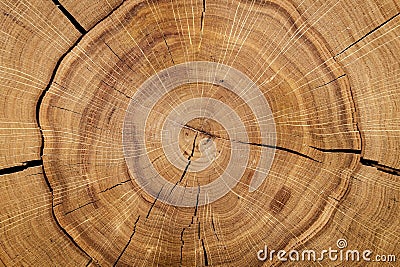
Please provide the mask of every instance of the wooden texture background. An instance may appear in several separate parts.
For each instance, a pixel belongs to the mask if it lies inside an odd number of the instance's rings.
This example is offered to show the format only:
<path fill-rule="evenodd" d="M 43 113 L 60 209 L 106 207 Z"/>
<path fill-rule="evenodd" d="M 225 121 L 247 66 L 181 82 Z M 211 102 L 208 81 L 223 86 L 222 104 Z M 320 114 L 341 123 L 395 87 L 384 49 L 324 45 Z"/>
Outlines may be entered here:
<path fill-rule="evenodd" d="M 400 258 L 400 12 L 400 3 L 394 0 L 274 0 L 270 1 L 232 0 L 81 0 L 1 0 L 0 9 L 0 266 L 267 266 L 274 265 L 309 266 L 365 266 L 366 262 L 299 262 L 259 261 L 255 254 L 266 245 L 275 250 L 312 249 L 319 251 L 335 246 L 338 239 L 346 239 L 349 249 L 374 250 L 374 254 L 393 254 Z M 160 98 L 143 127 L 147 136 L 159 133 L 163 113 L 170 112 L 182 101 L 196 97 L 217 99 L 229 105 L 241 119 L 249 137 L 250 160 L 238 185 L 223 197 L 210 204 L 193 207 L 176 207 L 159 201 L 141 189 L 125 162 L 122 131 L 127 108 L 132 98 L 146 79 L 169 67 L 191 61 L 207 61 L 221 63 L 241 71 L 257 85 L 271 109 L 276 130 L 275 157 L 263 183 L 255 192 L 249 192 L 248 187 L 262 150 L 270 145 L 261 143 L 258 121 L 248 104 L 221 86 L 196 83 L 176 88 L 173 94 Z M 201 157 L 200 140 L 212 139 L 220 155 L 217 162 L 203 173 L 188 172 L 187 176 L 171 165 L 158 142 L 148 142 L 149 157 L 160 174 L 172 182 L 180 182 L 192 187 L 215 180 L 229 163 L 232 141 L 219 122 L 199 118 L 184 127 L 179 138 L 181 152 L 195 160 Z M 377 262 L 367 266 L 382 266 Z"/>

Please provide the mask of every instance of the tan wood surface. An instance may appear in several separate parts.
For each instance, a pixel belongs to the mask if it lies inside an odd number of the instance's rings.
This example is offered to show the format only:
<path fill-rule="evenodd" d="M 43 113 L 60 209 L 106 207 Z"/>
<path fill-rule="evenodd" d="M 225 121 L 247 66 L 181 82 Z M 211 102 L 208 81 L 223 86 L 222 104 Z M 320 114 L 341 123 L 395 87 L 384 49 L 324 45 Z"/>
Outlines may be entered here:
<path fill-rule="evenodd" d="M 2 0 L 0 5 L 0 266 L 315 266 L 365 266 L 365 262 L 326 261 L 318 262 L 264 261 L 257 260 L 257 251 L 267 246 L 275 250 L 322 250 L 335 247 L 338 239 L 346 239 L 349 249 L 371 250 L 376 254 L 397 255 L 397 263 L 391 262 L 386 266 L 396 266 L 400 259 L 400 3 L 394 0 L 274 0 L 270 1 L 248 0 L 78 0 Z M 172 184 L 168 196 L 156 185 L 154 173 Z M 217 185 L 214 191 L 200 191 L 213 181 Z M 222 176 L 232 189 L 216 183 Z M 197 202 L 183 200 L 191 191 Z M 375 262 L 366 266 L 384 266 Z M 187 78 L 186 83 L 174 85 Z"/>

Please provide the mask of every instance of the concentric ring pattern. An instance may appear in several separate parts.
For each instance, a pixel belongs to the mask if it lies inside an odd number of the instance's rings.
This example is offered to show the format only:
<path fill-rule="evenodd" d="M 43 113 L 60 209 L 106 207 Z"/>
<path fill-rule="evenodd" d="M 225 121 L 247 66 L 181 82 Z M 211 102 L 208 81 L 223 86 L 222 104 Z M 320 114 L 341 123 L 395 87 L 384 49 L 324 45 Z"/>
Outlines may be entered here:
<path fill-rule="evenodd" d="M 143 83 L 130 102 L 124 122 L 123 135 L 124 154 L 128 167 L 138 183 L 146 192 L 158 200 L 175 206 L 194 207 L 212 203 L 225 195 L 235 187 L 245 173 L 246 168 L 255 169 L 249 185 L 249 191 L 255 191 L 266 178 L 274 156 L 276 136 L 272 113 L 262 93 L 252 81 L 242 73 L 227 66 L 211 62 L 190 62 L 173 66 L 154 75 Z M 248 129 L 255 128 L 260 134 L 258 143 L 270 148 L 252 152 L 259 155 L 250 155 L 250 140 L 246 130 L 245 123 Z M 215 93 L 210 93 L 209 85 L 216 85 L 230 91 L 233 96 L 232 102 L 215 98 Z M 219 124 L 228 136 L 217 145 L 212 139 L 223 139 L 210 123 L 210 130 L 204 130 L 204 125 L 209 120 Z M 248 104 L 251 114 L 243 113 L 244 117 L 253 114 L 254 119 L 250 122 L 245 118 L 243 122 L 235 108 L 239 108 L 238 101 Z M 163 161 L 163 166 L 169 171 L 162 173 L 153 166 L 156 160 Z M 151 112 L 156 104 L 162 107 L 166 106 L 169 113 Z M 199 186 L 197 176 L 207 178 L 213 182 Z M 188 143 L 189 133 L 182 137 L 179 132 L 185 129 L 191 133 L 193 141 Z M 197 160 L 193 157 L 196 148 L 201 155 Z M 160 98 L 169 94 L 173 94 L 170 98 L 160 102 Z M 173 90 L 182 85 L 189 85 L 185 90 Z M 194 173 L 191 178 L 184 180 L 187 173 Z M 224 161 L 228 162 L 225 168 L 221 166 Z M 217 161 L 221 155 L 222 162 Z M 226 142 L 231 144 L 226 148 Z M 174 168 L 179 170 L 172 172 Z"/>
<path fill-rule="evenodd" d="M 331 266 L 332 261 L 283 262 L 276 258 L 262 262 L 256 254 L 261 249 L 322 251 L 341 243 L 345 249 L 372 250 L 373 254 L 400 255 L 399 240 L 400 161 L 399 156 L 400 139 L 399 132 L 400 7 L 396 1 L 259 0 L 148 0 L 20 1 L 6 0 L 0 3 L 1 46 L 0 71 L 2 102 L 0 135 L 2 139 L 0 181 L 0 260 L 4 266 L 266 266 L 274 265 Z M 364 266 L 365 262 L 346 262 L 342 259 L 333 264 L 348 266 Z"/>

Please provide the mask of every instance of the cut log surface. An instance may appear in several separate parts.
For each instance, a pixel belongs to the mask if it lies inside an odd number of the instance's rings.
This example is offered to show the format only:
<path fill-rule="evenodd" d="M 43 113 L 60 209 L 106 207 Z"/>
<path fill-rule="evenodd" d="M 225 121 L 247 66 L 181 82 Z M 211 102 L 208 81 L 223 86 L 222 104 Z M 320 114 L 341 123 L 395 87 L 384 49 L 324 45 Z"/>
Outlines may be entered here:
<path fill-rule="evenodd" d="M 1 0 L 0 5 L 0 211 L 0 266 L 348 266 L 398 266 L 400 255 L 400 4 L 394 0 L 253 0 L 82 0 Z M 279 259 L 278 250 L 295 251 L 315 250 L 317 259 Z M 331 248 L 343 252 L 343 257 L 318 259 L 322 252 Z M 345 258 L 347 249 L 360 251 L 360 261 Z M 372 250 L 370 263 L 361 255 L 364 250 Z M 273 257 L 259 258 L 275 250 Z"/>

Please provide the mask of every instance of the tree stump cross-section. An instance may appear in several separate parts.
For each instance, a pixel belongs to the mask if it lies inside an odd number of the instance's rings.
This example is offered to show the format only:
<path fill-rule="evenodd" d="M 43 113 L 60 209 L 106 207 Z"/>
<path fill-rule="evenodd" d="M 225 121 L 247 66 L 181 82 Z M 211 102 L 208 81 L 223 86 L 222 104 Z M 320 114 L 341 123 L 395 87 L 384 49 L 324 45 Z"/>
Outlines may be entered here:
<path fill-rule="evenodd" d="M 377 266 L 395 266 L 400 259 L 400 89 L 400 5 L 394 0 L 316 0 L 222 0 L 85 0 L 81 1 L 59 0 L 5 0 L 0 3 L 0 89 L 1 95 L 0 132 L 0 266 Z M 321 251 L 335 249 L 339 256 L 333 259 Z M 352 258 L 357 250 L 361 259 Z"/>

